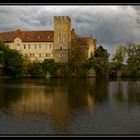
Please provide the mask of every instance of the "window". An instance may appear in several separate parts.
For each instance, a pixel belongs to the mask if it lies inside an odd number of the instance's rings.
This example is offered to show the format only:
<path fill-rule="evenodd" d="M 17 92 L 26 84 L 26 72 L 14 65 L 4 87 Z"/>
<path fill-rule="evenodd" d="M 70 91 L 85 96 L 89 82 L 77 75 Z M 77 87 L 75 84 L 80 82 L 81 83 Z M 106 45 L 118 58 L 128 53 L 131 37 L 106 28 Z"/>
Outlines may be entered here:
<path fill-rule="evenodd" d="M 59 54 L 59 56 L 61 59 L 63 55 L 61 54 Z"/>
<path fill-rule="evenodd" d="M 34 45 L 34 49 L 37 49 L 37 45 L 35 43 Z"/>
<path fill-rule="evenodd" d="M 60 50 L 62 50 L 62 46 L 60 46 Z"/>
<path fill-rule="evenodd" d="M 46 54 L 46 57 L 48 57 L 48 54 Z"/>
<path fill-rule="evenodd" d="M 22 45 L 24 46 L 24 49 L 26 49 L 26 44 Z"/>
<path fill-rule="evenodd" d="M 39 44 L 39 49 L 41 49 L 41 44 Z"/>
<path fill-rule="evenodd" d="M 37 39 L 40 39 L 40 36 L 37 36 Z"/>
<path fill-rule="evenodd" d="M 17 50 L 20 50 L 20 44 L 17 44 Z"/>
<path fill-rule="evenodd" d="M 50 57 L 50 53 L 49 52 L 48 57 Z"/>
<path fill-rule="evenodd" d="M 41 57 L 41 54 L 39 54 L 39 57 Z"/>
<path fill-rule="evenodd" d="M 31 47 L 29 43 L 28 45 L 28 49 L 31 49 Z"/>
<path fill-rule="evenodd" d="M 32 57 L 32 54 L 29 54 L 30 57 Z"/>
<path fill-rule="evenodd" d="M 64 39 L 61 35 L 59 38 L 59 41 L 64 41 Z"/>

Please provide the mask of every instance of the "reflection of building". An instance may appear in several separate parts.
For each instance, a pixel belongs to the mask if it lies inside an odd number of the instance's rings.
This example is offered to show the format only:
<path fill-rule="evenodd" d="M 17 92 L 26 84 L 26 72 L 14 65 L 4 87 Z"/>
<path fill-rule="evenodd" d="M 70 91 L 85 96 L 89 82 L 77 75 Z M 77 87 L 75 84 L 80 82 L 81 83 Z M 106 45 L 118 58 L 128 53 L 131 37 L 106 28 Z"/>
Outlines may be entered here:
<path fill-rule="evenodd" d="M 45 59 L 53 59 L 58 62 L 67 62 L 68 60 L 68 53 L 71 41 L 75 39 L 76 35 L 73 28 L 71 31 L 71 21 L 70 17 L 66 16 L 55 16 L 54 19 L 54 31 L 23 31 L 19 29 L 13 32 L 6 32 L 0 33 L 0 39 L 10 46 L 11 49 L 15 49 L 22 53 L 23 55 L 27 56 L 32 60 L 38 59 L 38 60 L 42 61 Z M 92 55 L 93 55 L 96 45 L 96 39 L 94 39 L 91 37 L 86 37 L 84 38 L 80 38 L 81 41 L 80 45 L 82 45 L 85 50 L 86 54 L 86 58 L 88 58 Z"/>
<path fill-rule="evenodd" d="M 11 88 L 11 90 L 10 91 L 8 87 L 6 91 L 4 86 L 2 92 L 1 101 L 7 102 L 8 106 L 6 106 L 8 110 L 8 113 L 19 118 L 25 118 L 28 116 L 32 118 L 42 119 L 40 118 L 48 119 L 51 121 L 55 129 L 59 132 L 66 132 L 68 127 L 71 122 L 72 117 L 76 117 L 72 114 L 75 113 L 75 109 L 77 111 L 83 108 L 83 107 L 88 109 L 86 110 L 93 113 L 96 102 L 93 95 L 83 87 L 82 89 L 81 87 L 81 83 L 87 87 L 88 84 L 92 88 L 95 81 L 85 82 L 77 83 L 77 81 L 72 82 L 68 83 L 64 80 L 55 80 L 55 82 L 53 83 L 49 83 L 49 88 L 45 85 L 39 85 L 31 81 L 28 83 L 21 83 L 18 88 Z M 74 87 L 72 92 L 71 87 Z M 74 89 L 77 87 L 77 90 Z M 3 103 L 1 102 L 0 106 Z"/>

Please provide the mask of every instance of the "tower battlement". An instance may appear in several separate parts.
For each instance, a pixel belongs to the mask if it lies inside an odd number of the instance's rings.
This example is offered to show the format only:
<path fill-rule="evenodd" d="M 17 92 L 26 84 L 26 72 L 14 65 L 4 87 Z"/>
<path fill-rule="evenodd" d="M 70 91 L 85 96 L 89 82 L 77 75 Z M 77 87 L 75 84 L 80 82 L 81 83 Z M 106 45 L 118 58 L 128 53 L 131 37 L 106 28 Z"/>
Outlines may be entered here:
<path fill-rule="evenodd" d="M 69 16 L 54 16 L 54 21 L 71 21 L 71 20 Z"/>

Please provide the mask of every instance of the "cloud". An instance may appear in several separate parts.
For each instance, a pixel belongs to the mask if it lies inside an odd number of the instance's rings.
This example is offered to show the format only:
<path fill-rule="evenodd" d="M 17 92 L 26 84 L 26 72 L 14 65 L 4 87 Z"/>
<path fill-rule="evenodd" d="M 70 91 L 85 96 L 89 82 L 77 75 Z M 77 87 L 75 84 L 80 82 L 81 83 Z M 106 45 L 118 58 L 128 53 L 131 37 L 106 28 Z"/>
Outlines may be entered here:
<path fill-rule="evenodd" d="M 53 30 L 53 16 L 71 16 L 72 26 L 80 36 L 84 36 L 91 35 L 96 38 L 97 38 L 97 41 L 98 45 L 103 45 L 107 48 L 109 52 L 113 52 L 115 49 L 116 45 L 121 43 L 125 43 L 129 41 L 139 42 L 140 30 L 140 6 L 0 6 L 0 31 L 13 31 L 19 28 L 23 30 Z"/>

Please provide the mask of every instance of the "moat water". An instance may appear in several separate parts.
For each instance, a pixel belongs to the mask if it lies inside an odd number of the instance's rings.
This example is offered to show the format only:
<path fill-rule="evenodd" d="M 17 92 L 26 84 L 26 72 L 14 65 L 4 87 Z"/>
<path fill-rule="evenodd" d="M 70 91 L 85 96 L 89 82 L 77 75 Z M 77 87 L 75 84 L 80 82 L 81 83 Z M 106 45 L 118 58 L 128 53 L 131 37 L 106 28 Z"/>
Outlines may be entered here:
<path fill-rule="evenodd" d="M 2 80 L 1 78 L 0 83 L 0 135 L 3 134 L 46 134 L 50 135 L 55 134 L 98 134 L 140 134 L 140 80 L 98 80 L 94 79 L 82 80 L 36 80 L 31 79 L 17 80 L 8 79 Z"/>

